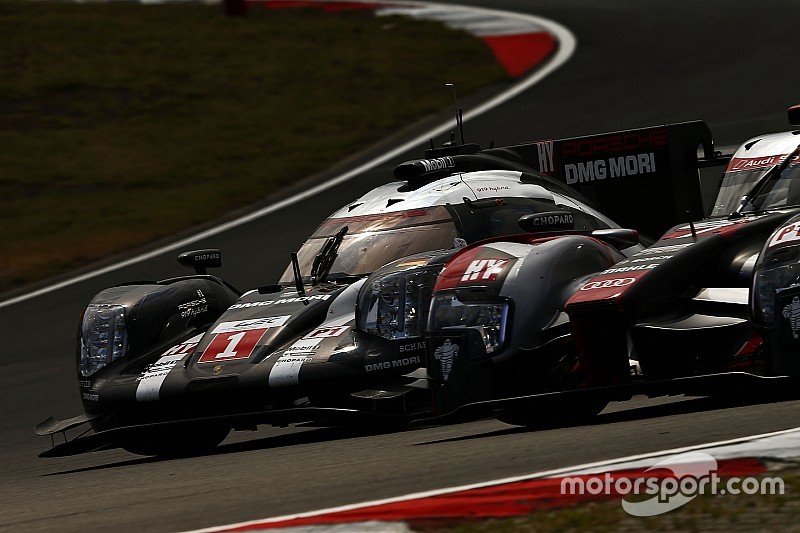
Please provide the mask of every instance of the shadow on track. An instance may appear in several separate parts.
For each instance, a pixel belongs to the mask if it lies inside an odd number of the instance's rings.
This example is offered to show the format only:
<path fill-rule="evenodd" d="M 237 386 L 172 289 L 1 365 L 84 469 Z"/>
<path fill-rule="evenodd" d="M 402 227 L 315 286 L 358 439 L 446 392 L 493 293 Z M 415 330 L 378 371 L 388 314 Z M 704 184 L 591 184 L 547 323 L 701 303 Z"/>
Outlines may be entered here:
<path fill-rule="evenodd" d="M 585 424 L 563 424 L 553 423 L 534 426 L 512 426 L 502 429 L 483 433 L 417 443 L 416 446 L 463 441 L 532 432 L 584 426 L 601 426 L 619 423 L 704 412 L 797 400 L 797 397 L 741 399 L 706 397 L 696 397 L 670 403 L 638 407 L 605 413 L 601 413 Z"/>
<path fill-rule="evenodd" d="M 158 456 L 136 457 L 118 462 L 67 470 L 45 474 L 44 477 L 104 470 L 147 464 L 160 463 L 170 461 L 191 459 L 198 457 L 212 457 L 251 451 L 265 450 L 324 442 L 330 442 L 347 439 L 371 436 L 392 432 L 384 428 L 332 427 L 323 427 L 305 431 L 253 439 L 241 442 L 220 445 L 211 453 L 203 455 L 196 455 L 181 457 L 162 457 Z"/>

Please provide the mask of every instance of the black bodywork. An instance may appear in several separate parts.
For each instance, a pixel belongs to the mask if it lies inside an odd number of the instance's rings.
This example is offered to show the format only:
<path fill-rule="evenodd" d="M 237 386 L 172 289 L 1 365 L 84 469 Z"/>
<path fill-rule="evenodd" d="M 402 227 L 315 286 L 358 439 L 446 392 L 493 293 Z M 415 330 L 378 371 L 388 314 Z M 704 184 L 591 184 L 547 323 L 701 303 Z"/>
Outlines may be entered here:
<path fill-rule="evenodd" d="M 513 337 L 517 351 L 548 355 L 545 364 L 535 357 L 516 360 L 525 373 L 513 365 L 494 382 L 503 397 L 531 391 L 526 376 L 538 375 L 536 387 L 551 380 L 540 371 L 554 367 L 571 375 L 562 351 L 569 343 L 569 323 L 562 311 L 566 297 L 586 278 L 641 250 L 636 232 L 624 230 L 596 210 L 632 223 L 644 211 L 651 215 L 641 227 L 652 235 L 700 210 L 697 148 L 704 148 L 706 161 L 716 158 L 708 129 L 700 121 L 580 138 L 480 150 L 467 144 L 429 151 L 425 158 L 398 165 L 394 176 L 401 181 L 381 187 L 326 219 L 297 253 L 279 283 L 242 293 L 206 271 L 222 262 L 219 249 L 183 253 L 179 262 L 196 270 L 194 275 L 155 282 L 124 285 L 100 291 L 87 306 L 78 335 L 78 380 L 86 414 L 67 420 L 47 419 L 36 428 L 40 435 L 64 434 L 66 440 L 41 455 L 56 456 L 120 447 L 142 454 L 183 454 L 207 451 L 220 442 L 231 429 L 253 429 L 259 424 L 404 423 L 443 407 L 435 389 L 431 405 L 430 375 L 414 374 L 433 353 L 426 331 L 431 299 L 449 263 L 510 240 L 539 257 L 527 262 L 532 272 L 549 272 L 548 296 L 539 309 L 515 309 L 516 317 L 530 316 L 539 321 L 527 326 L 532 335 Z M 467 300 L 500 295 L 498 284 L 493 292 L 453 286 L 454 294 Z M 379 254 L 382 262 L 347 263 L 353 249 Z M 65 432 L 88 422 L 94 431 L 69 441 Z M 636 194 L 653 194 L 658 202 L 621 201 L 621 193 Z M 414 199 L 423 191 L 433 191 L 442 198 L 427 206 Z M 374 238 L 387 228 L 398 236 L 392 247 Z M 687 189 L 693 194 L 669 196 Z M 379 200 L 384 207 L 370 211 Z"/>

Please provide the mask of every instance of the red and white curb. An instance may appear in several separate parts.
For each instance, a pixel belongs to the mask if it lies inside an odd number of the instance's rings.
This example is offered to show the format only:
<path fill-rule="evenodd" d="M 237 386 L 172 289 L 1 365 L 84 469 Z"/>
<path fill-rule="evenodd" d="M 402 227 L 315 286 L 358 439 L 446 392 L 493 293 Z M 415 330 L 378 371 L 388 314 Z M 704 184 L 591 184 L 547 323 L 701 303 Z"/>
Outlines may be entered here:
<path fill-rule="evenodd" d="M 511 13 L 467 6 L 420 3 L 399 3 L 359 1 L 321 0 L 247 0 L 252 4 L 262 4 L 272 8 L 303 8 L 314 7 L 330 11 L 343 11 L 359 9 L 373 10 L 377 16 L 399 15 L 417 19 L 438 21 L 450 28 L 465 31 L 483 40 L 509 75 L 518 78 L 537 66 L 557 49 L 560 38 L 546 26 L 529 17 L 518 17 Z"/>
<path fill-rule="evenodd" d="M 448 121 L 382 154 L 376 158 L 300 193 L 218 226 L 128 259 L 1 302 L 0 308 L 9 307 L 90 279 L 190 246 L 197 242 L 217 235 L 299 203 L 325 191 L 336 187 L 369 170 L 391 161 L 405 153 L 425 145 L 431 139 L 447 133 L 452 129 L 452 121 Z M 367 3 L 384 9 L 402 7 L 449 9 L 450 13 L 473 12 L 493 21 L 495 16 L 503 16 L 508 22 L 508 28 L 526 26 L 532 34 L 545 33 L 551 36 L 557 44 L 555 50 L 535 68 L 509 88 L 476 107 L 465 111 L 463 119 L 466 122 L 499 106 L 533 87 L 567 62 L 576 50 L 577 42 L 573 34 L 565 27 L 553 21 L 532 15 L 480 8 L 452 5 L 430 4 L 418 2 L 373 2 Z M 329 8 L 334 4 L 363 4 L 367 2 L 327 2 Z M 513 32 L 507 34 L 501 33 L 493 34 L 500 38 L 504 36 L 527 35 Z M 173 0 L 140 0 L 144 3 L 155 3 L 168 2 Z"/>
<path fill-rule="evenodd" d="M 693 452 L 702 452 L 716 458 L 716 474 L 721 477 L 738 476 L 754 476 L 766 473 L 765 462 L 800 458 L 800 427 L 788 430 L 705 444 L 672 449 L 473 484 L 405 495 L 394 498 L 271 518 L 196 530 L 190 533 L 235 532 L 276 530 L 292 532 L 386 531 L 393 532 L 411 531 L 414 524 L 441 524 L 453 520 L 496 518 L 523 516 L 532 512 L 569 506 L 589 500 L 621 498 L 616 494 L 592 495 L 563 494 L 562 479 L 580 477 L 584 479 L 609 474 L 612 478 L 669 477 L 668 471 L 645 471 L 670 457 L 681 455 L 691 457 Z"/>

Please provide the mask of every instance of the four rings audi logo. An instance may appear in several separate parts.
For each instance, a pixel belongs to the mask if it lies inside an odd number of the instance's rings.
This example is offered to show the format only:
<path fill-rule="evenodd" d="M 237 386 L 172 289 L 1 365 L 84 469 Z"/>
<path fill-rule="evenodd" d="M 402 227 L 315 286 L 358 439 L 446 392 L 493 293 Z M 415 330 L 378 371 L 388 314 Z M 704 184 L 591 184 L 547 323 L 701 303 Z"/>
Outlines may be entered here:
<path fill-rule="evenodd" d="M 626 286 L 635 282 L 635 278 L 620 278 L 589 282 L 580 288 L 580 290 L 584 291 L 605 288 L 610 288 Z"/>

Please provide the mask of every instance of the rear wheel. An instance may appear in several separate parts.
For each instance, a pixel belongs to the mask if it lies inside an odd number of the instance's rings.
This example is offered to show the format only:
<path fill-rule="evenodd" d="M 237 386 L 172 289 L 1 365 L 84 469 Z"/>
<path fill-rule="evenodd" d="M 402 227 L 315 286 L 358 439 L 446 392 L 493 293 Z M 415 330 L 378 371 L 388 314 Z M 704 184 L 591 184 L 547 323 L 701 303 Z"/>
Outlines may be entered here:
<path fill-rule="evenodd" d="M 202 455 L 210 453 L 225 439 L 231 430 L 230 426 L 220 425 L 207 425 L 194 427 L 173 427 L 156 430 L 148 431 L 127 440 L 123 443 L 122 448 L 134 454 L 152 456 L 175 457 L 184 457 Z"/>

